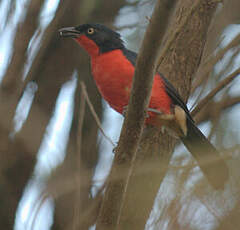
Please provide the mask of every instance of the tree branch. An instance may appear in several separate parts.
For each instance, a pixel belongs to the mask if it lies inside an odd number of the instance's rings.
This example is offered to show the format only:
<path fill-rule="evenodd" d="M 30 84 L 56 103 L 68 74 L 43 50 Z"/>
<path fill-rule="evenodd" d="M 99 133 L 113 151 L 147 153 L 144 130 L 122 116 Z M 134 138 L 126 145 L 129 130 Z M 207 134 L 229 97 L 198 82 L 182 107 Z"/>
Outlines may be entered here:
<path fill-rule="evenodd" d="M 126 131 L 125 144 L 123 147 L 120 137 L 120 142 L 115 160 L 108 182 L 108 186 L 105 192 L 102 208 L 97 223 L 97 230 L 102 229 L 122 229 L 126 230 L 131 229 L 143 229 L 149 216 L 160 185 L 166 173 L 171 156 L 176 140 L 166 135 L 161 135 L 155 129 L 147 128 L 138 147 L 138 137 L 140 136 L 141 126 L 131 126 L 127 131 L 124 126 L 122 132 Z M 198 6 L 194 13 L 190 13 L 189 20 L 185 20 L 193 6 L 191 0 L 177 1 L 177 9 L 171 24 L 172 28 L 171 33 L 168 33 L 168 38 L 174 37 L 175 41 L 171 43 L 168 50 L 164 52 L 164 56 L 160 66 L 161 72 L 164 73 L 179 90 L 184 99 L 188 97 L 190 90 L 191 80 L 199 65 L 202 52 L 206 39 L 209 25 L 216 8 L 217 3 L 209 0 L 200 1 Z M 141 110 L 141 116 L 138 109 L 134 111 L 138 111 L 135 118 L 142 118 L 145 112 Z M 136 103 L 141 100 L 140 97 L 145 91 L 145 89 L 137 95 Z M 179 27 L 183 29 L 176 35 L 171 34 Z M 152 60 L 148 55 L 145 55 L 145 62 Z M 136 128 L 135 132 L 131 130 L 132 127 Z M 122 178 L 116 180 L 117 175 Z M 129 116 L 133 113 L 129 111 Z M 137 146 L 139 151 L 136 153 Z M 186 23 L 184 27 L 180 26 Z M 155 51 L 151 53 L 155 55 Z M 153 47 L 156 44 L 152 43 Z M 128 187 L 125 186 L 128 182 Z M 146 78 L 146 71 L 144 77 Z M 141 86 L 143 86 L 143 79 Z M 143 171 L 148 173 L 142 173 Z"/>
<path fill-rule="evenodd" d="M 218 111 L 222 111 L 230 108 L 240 103 L 240 96 L 230 98 L 228 97 L 224 99 L 219 102 L 214 102 L 212 101 L 207 104 L 207 106 L 203 107 L 204 108 L 200 110 L 200 112 L 195 115 L 194 119 L 198 125 L 200 123 L 208 120 L 214 118 L 216 113 L 216 108 Z"/>
<path fill-rule="evenodd" d="M 172 9 L 176 1 L 158 0 L 144 38 L 143 43 L 137 61 L 130 100 L 125 120 L 123 126 L 113 165 L 108 181 L 108 186 L 105 192 L 102 206 L 98 220 L 96 229 L 122 229 L 122 215 L 121 210 L 129 179 L 132 172 L 131 166 L 131 162 L 133 163 L 136 158 L 136 154 L 143 128 L 144 122 L 146 115 L 146 109 L 149 103 L 153 79 L 156 70 L 158 53 L 161 42 L 168 24 L 166 21 L 169 17 Z M 124 177 L 118 181 L 114 180 L 115 175 L 122 174 L 123 170 L 125 168 Z"/>
<path fill-rule="evenodd" d="M 208 95 L 201 100 L 191 113 L 192 115 L 193 116 L 194 116 L 213 98 L 217 93 L 231 82 L 238 76 L 239 76 L 240 72 L 240 68 L 239 68 L 231 74 L 219 83 L 212 91 L 208 93 Z"/>
<path fill-rule="evenodd" d="M 85 113 L 85 108 L 86 100 L 84 92 L 85 89 L 86 91 L 86 88 L 83 82 L 80 82 L 81 92 L 80 98 L 79 117 L 78 124 L 76 145 L 77 149 L 76 154 L 76 168 L 78 173 L 80 174 L 81 172 L 81 159 L 82 141 L 83 125 Z M 80 216 L 81 198 L 80 200 L 81 194 L 81 184 L 79 176 L 77 176 L 76 179 L 76 191 L 75 197 L 76 195 L 75 201 L 74 212 L 73 221 L 72 230 L 77 230 L 79 227 Z"/>
<path fill-rule="evenodd" d="M 225 47 L 219 50 L 216 55 L 212 55 L 205 60 L 201 65 L 196 75 L 196 81 L 194 81 L 192 87 L 191 91 L 194 92 L 196 88 L 202 84 L 204 80 L 206 80 L 213 68 L 216 63 L 223 58 L 226 53 L 233 48 L 237 47 L 239 45 L 240 39 L 240 34 L 239 34 Z"/>
<path fill-rule="evenodd" d="M 165 134 L 163 135 L 156 129 L 147 126 L 138 149 L 137 158 L 133 163 L 133 170 L 127 191 L 122 213 L 123 213 L 122 219 L 124 223 L 121 229 L 144 229 L 146 223 L 149 217 L 157 194 L 160 186 L 166 174 L 171 156 L 177 139 Z M 164 60 L 160 66 L 161 73 L 168 77 L 178 90 L 185 100 L 190 92 L 191 80 L 199 65 L 202 52 L 206 39 L 209 26 L 216 7 L 216 3 L 211 3 L 211 1 L 206 0 L 201 2 L 198 8 L 186 23 L 181 32 L 175 38 L 175 40 L 164 56 Z M 172 33 L 180 26 L 192 7 L 192 0 L 178 1 L 175 13 L 170 26 Z M 168 33 L 170 39 L 172 34 Z"/>

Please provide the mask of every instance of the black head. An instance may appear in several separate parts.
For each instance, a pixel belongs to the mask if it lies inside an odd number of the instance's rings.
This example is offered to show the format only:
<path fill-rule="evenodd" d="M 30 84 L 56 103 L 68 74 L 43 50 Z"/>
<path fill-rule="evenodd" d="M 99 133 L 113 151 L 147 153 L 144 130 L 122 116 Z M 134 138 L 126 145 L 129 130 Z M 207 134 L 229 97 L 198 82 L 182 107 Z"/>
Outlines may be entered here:
<path fill-rule="evenodd" d="M 103 25 L 99 24 L 84 24 L 79 26 L 73 27 L 63 28 L 59 30 L 60 35 L 64 37 L 71 37 L 76 39 L 80 37 L 82 35 L 84 35 L 91 40 L 99 47 L 99 51 L 102 53 L 117 49 L 121 49 L 124 48 L 123 42 L 120 36 L 120 34 L 110 29 Z"/>

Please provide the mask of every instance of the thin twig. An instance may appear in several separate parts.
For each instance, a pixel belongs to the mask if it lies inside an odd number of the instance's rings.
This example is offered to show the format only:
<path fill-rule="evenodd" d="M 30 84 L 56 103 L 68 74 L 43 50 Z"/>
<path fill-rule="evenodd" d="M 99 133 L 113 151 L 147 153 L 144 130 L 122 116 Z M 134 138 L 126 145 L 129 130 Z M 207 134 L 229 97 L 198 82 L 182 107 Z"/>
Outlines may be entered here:
<path fill-rule="evenodd" d="M 200 65 L 205 67 L 203 69 L 201 68 L 199 72 L 198 70 L 197 76 L 201 75 L 201 79 L 197 77 L 194 79 L 200 79 L 194 82 L 193 83 L 192 92 L 196 89 L 209 74 L 212 70 L 214 65 L 221 59 L 222 59 L 227 52 L 231 49 L 237 46 L 239 46 L 240 38 L 240 34 L 238 34 L 227 46 L 219 50 L 216 55 L 211 56 L 206 59 L 204 63 L 203 63 Z"/>
<path fill-rule="evenodd" d="M 203 109 L 194 117 L 195 119 L 196 124 L 198 124 L 211 119 L 215 115 L 212 115 L 216 112 L 214 111 L 216 107 L 220 110 L 222 111 L 227 109 L 240 103 L 240 96 L 236 96 L 238 97 L 228 97 L 223 99 L 219 102 L 212 102 L 214 101 L 209 102 L 207 106 L 203 107 Z"/>
<path fill-rule="evenodd" d="M 206 65 L 204 69 L 199 71 L 200 74 L 202 70 L 203 75 L 201 79 L 197 82 L 200 83 L 197 85 L 195 84 L 196 87 L 202 85 L 201 87 L 201 91 L 200 92 L 195 100 L 195 101 L 191 107 L 190 111 L 197 106 L 198 103 L 206 87 L 210 76 L 210 72 L 214 66 L 219 60 L 220 59 L 215 60 L 215 58 L 213 63 L 210 59 L 210 62 L 212 62 L 212 66 L 207 63 L 205 63 Z M 233 54 L 228 62 L 228 64 L 213 78 L 215 78 L 217 82 L 221 77 L 222 76 L 227 75 L 225 74 L 229 72 L 229 70 L 233 68 L 233 63 L 239 53 L 239 48 L 237 49 L 235 49 L 234 54 Z M 192 87 L 191 91 L 192 93 L 194 92 L 193 88 L 195 87 Z"/>
<path fill-rule="evenodd" d="M 219 83 L 206 97 L 201 100 L 191 113 L 193 117 L 194 116 L 211 100 L 221 89 L 222 89 L 237 77 L 240 73 L 240 68 L 239 68 L 231 74 Z"/>
<path fill-rule="evenodd" d="M 197 80 L 193 82 L 191 90 L 192 94 L 196 89 L 198 87 L 201 85 L 204 85 L 201 87 L 201 91 L 196 99 L 194 104 L 192 106 L 193 109 L 197 104 L 197 103 L 200 99 L 209 79 L 210 75 L 211 72 L 218 61 L 222 59 L 227 52 L 231 49 L 239 45 L 240 38 L 240 34 L 234 38 L 227 46 L 219 50 L 217 54 L 213 56 L 211 55 L 210 57 L 206 58 L 206 62 L 205 60 L 200 66 L 195 78 Z M 221 71 L 219 73 L 215 78 L 217 79 L 225 73 L 229 67 L 233 62 L 235 58 L 239 53 L 239 48 L 235 49 L 234 53 L 229 61 L 228 66 Z"/>
<path fill-rule="evenodd" d="M 194 107 L 196 107 L 198 103 L 198 102 L 202 96 L 202 95 L 206 88 L 208 83 L 209 77 L 205 78 L 204 78 L 201 84 L 201 88 L 199 93 L 196 97 L 195 101 L 194 102 L 191 106 L 190 111 L 192 111 Z M 191 88 L 191 91 L 192 92 L 195 92 L 193 91 L 192 90 Z"/>
<path fill-rule="evenodd" d="M 112 140 L 111 139 L 111 138 L 106 135 L 102 127 L 100 119 L 99 119 L 95 110 L 90 100 L 84 83 L 82 82 L 80 82 L 80 85 L 82 90 L 87 103 L 92 114 L 97 124 L 99 129 L 103 135 L 113 146 L 114 147 L 116 146 Z"/>
<path fill-rule="evenodd" d="M 83 124 L 85 112 L 85 106 L 86 102 L 84 92 L 82 89 L 80 97 L 79 120 L 78 120 L 77 139 L 77 150 L 76 154 L 77 170 L 80 174 L 81 166 L 81 154 L 82 138 L 82 134 Z M 79 225 L 80 211 L 80 198 L 81 184 L 78 177 L 76 177 L 76 185 L 77 185 L 75 202 L 73 218 L 73 223 L 72 228 L 73 230 L 77 230 Z M 85 85 L 80 84 L 82 88 L 83 89 L 85 89 Z"/>

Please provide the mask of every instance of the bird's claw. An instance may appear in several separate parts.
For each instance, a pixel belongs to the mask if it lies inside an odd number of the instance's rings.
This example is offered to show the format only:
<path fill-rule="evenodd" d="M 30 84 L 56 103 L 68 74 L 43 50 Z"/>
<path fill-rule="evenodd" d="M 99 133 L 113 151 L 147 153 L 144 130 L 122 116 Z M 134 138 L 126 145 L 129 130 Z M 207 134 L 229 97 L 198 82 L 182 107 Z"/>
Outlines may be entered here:
<path fill-rule="evenodd" d="M 147 111 L 148 112 L 152 112 L 158 114 L 158 115 L 162 115 L 164 114 L 160 111 L 156 109 L 150 108 L 148 108 Z M 129 106 L 124 106 L 123 108 L 122 115 L 125 117 L 126 116 L 127 108 Z M 149 116 L 149 115 L 147 112 L 146 116 L 147 119 Z"/>
<path fill-rule="evenodd" d="M 156 114 L 160 115 L 164 114 L 162 112 L 156 109 L 150 108 L 148 108 L 147 111 L 150 112 L 156 113 Z"/>

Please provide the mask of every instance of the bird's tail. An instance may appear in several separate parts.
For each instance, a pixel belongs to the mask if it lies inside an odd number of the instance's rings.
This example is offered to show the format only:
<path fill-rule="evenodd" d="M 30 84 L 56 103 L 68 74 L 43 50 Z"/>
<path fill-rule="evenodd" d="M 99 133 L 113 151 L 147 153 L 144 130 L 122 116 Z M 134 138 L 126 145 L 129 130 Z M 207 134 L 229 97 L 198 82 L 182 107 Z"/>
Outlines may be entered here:
<path fill-rule="evenodd" d="M 187 119 L 187 137 L 181 137 L 181 140 L 197 161 L 199 166 L 206 177 L 212 186 L 217 189 L 223 189 L 225 183 L 228 179 L 229 175 L 228 168 L 224 160 L 219 153 L 215 148 L 202 133 L 194 123 L 191 119 Z"/>

